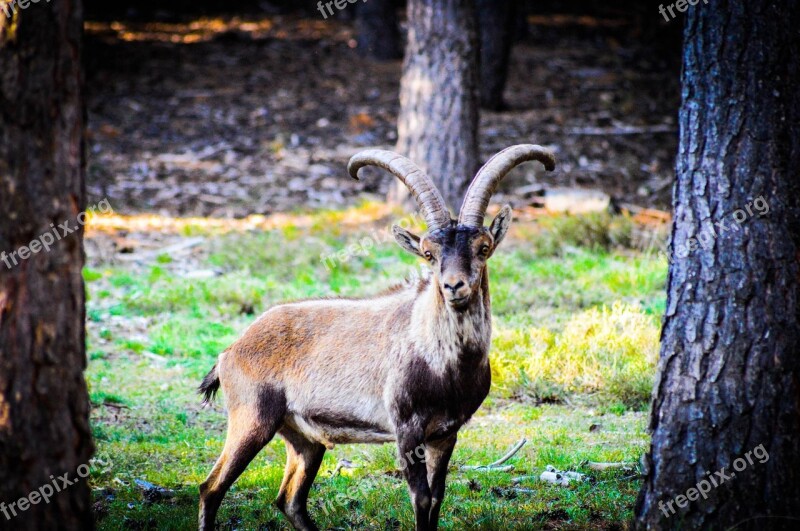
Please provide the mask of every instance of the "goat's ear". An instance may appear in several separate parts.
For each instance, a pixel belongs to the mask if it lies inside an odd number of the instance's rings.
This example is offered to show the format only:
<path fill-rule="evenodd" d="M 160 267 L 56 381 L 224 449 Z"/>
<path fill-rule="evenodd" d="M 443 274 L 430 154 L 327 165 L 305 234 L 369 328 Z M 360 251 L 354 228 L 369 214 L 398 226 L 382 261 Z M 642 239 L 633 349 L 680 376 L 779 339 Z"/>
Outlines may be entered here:
<path fill-rule="evenodd" d="M 493 237 L 494 241 L 494 247 L 496 250 L 497 247 L 504 238 L 510 226 L 512 219 L 512 209 L 510 205 L 505 205 L 493 220 L 490 226 L 489 230 Z"/>
<path fill-rule="evenodd" d="M 421 257 L 423 256 L 419 247 L 420 239 L 421 238 L 397 225 L 393 225 L 391 230 L 394 237 L 398 244 L 404 249 L 411 253 Z"/>

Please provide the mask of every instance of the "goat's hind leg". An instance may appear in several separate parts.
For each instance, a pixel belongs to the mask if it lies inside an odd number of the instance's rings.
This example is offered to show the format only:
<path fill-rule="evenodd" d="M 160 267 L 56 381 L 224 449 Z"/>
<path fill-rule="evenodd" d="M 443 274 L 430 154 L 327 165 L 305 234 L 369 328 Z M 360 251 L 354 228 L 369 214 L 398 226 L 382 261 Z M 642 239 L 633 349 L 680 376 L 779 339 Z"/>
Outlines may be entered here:
<path fill-rule="evenodd" d="M 279 431 L 286 444 L 287 461 L 283 480 L 276 501 L 276 505 L 284 514 L 295 529 L 305 531 L 314 531 L 318 529 L 309 515 L 307 508 L 307 502 L 310 489 L 318 472 L 326 449 L 324 445 L 309 440 L 295 430 L 285 426 Z"/>
<path fill-rule="evenodd" d="M 223 451 L 205 482 L 200 487 L 199 530 L 205 531 L 214 529 L 217 512 L 227 491 L 263 447 L 270 442 L 283 420 L 283 413 L 272 411 L 269 417 L 249 406 L 232 407 L 229 412 L 227 437 Z"/>

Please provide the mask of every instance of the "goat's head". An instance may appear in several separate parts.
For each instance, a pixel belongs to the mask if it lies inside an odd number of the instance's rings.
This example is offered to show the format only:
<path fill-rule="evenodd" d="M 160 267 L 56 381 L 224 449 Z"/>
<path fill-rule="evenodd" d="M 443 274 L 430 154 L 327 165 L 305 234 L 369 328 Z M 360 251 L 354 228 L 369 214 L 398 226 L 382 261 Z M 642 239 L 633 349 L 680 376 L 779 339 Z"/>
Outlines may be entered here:
<path fill-rule="evenodd" d="M 511 169 L 526 161 L 537 160 L 543 163 L 549 172 L 555 168 L 555 157 L 549 150 L 537 145 L 517 145 L 508 148 L 495 155 L 478 171 L 466 193 L 457 221 L 452 219 L 441 194 L 428 176 L 407 158 L 389 151 L 373 149 L 362 151 L 351 158 L 348 167 L 349 174 L 356 180 L 359 168 L 370 165 L 378 166 L 391 172 L 406 185 L 419 206 L 428 228 L 425 234 L 418 236 L 396 225 L 392 227 L 393 235 L 402 248 L 425 259 L 432 268 L 435 281 L 443 297 L 452 308 L 459 310 L 467 307 L 478 290 L 487 261 L 504 237 L 511 223 L 511 206 L 505 205 L 487 228 L 483 224 L 488 204 L 499 183 Z"/>

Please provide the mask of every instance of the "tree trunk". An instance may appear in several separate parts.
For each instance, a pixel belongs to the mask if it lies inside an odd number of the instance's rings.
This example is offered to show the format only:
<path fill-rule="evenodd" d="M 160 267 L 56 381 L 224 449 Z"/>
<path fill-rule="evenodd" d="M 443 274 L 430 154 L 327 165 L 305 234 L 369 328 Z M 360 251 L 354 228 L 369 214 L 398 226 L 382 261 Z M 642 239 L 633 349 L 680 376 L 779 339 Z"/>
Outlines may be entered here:
<path fill-rule="evenodd" d="M 85 366 L 84 302 L 82 232 L 77 216 L 84 208 L 84 112 L 81 64 L 82 6 L 80 0 L 32 4 L 9 19 L 0 11 L 0 213 L 0 399 L 0 530 L 93 529 L 88 479 L 84 479 L 93 447 L 88 420 L 89 404 L 83 373 Z M 64 235 L 65 228 L 75 232 Z"/>
<path fill-rule="evenodd" d="M 473 0 L 408 0 L 408 36 L 400 94 L 401 109 L 398 121 L 398 151 L 407 156 L 431 176 L 451 208 L 459 208 L 466 188 L 477 169 L 478 151 L 477 133 L 478 119 L 478 55 L 474 5 Z"/>
<path fill-rule="evenodd" d="M 397 15 L 393 0 L 371 0 L 356 4 L 356 28 L 358 49 L 363 56 L 369 57 L 379 60 L 393 60 L 401 58 L 400 36 Z"/>
<path fill-rule="evenodd" d="M 482 108 L 496 111 L 504 109 L 503 92 L 506 84 L 511 48 L 515 37 L 517 22 L 516 0 L 477 0 L 478 25 L 480 36 L 480 102 Z"/>
<path fill-rule="evenodd" d="M 746 2 L 712 2 L 688 8 L 685 35 L 680 151 L 678 158 L 670 274 L 659 369 L 650 424 L 652 443 L 645 461 L 646 478 L 635 509 L 639 529 L 796 529 L 800 508 L 800 314 L 798 303 L 800 243 L 800 96 L 800 38 L 800 7 L 795 0 L 753 0 Z"/>

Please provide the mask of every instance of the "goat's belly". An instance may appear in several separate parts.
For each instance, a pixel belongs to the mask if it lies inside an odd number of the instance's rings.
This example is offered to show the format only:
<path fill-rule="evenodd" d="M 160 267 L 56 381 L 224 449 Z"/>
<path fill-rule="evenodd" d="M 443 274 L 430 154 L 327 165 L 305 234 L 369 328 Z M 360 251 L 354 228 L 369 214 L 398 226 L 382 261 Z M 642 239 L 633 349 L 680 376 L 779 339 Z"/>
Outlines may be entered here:
<path fill-rule="evenodd" d="M 312 411 L 300 413 L 293 413 L 287 417 L 286 422 L 293 428 L 311 440 L 321 443 L 330 449 L 336 444 L 355 443 L 382 443 L 396 440 L 395 434 L 391 426 L 350 416 L 344 414 L 327 411 Z"/>

